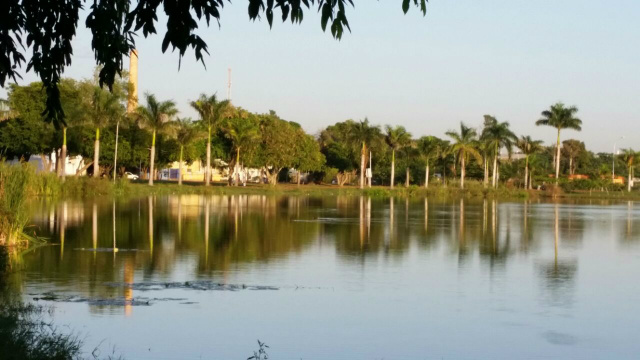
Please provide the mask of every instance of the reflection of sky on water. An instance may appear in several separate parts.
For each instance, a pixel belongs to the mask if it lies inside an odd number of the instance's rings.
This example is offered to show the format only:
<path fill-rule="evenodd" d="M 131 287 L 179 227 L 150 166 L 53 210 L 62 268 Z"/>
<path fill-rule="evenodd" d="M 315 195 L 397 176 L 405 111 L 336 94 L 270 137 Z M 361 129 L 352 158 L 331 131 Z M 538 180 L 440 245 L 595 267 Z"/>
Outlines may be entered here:
<path fill-rule="evenodd" d="M 634 285 L 640 269 L 640 208 L 630 203 L 601 203 L 557 204 L 538 202 L 499 203 L 489 200 L 375 199 L 343 196 L 322 198 L 253 195 L 249 196 L 173 196 L 120 201 L 115 204 L 101 201 L 35 204 L 34 222 L 53 242 L 66 244 L 38 249 L 25 257 L 25 293 L 53 293 L 99 299 L 123 299 L 125 306 L 55 302 L 57 320 L 88 333 L 92 339 L 115 343 L 127 358 L 240 358 L 250 355 L 257 337 L 270 345 L 272 358 L 522 358 L 527 357 L 626 358 L 640 350 L 637 339 L 640 317 L 635 310 L 640 293 Z M 280 288 L 276 291 L 189 290 L 173 288 L 151 292 L 107 283 L 177 282 L 204 280 L 224 284 L 270 285 Z M 151 299 L 151 306 L 131 306 L 134 299 Z"/>

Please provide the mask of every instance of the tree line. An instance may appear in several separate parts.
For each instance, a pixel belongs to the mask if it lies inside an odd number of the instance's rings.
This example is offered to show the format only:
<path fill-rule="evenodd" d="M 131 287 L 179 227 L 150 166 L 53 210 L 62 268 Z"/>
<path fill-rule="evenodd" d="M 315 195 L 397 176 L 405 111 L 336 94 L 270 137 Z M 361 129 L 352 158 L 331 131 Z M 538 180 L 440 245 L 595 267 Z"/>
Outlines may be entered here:
<path fill-rule="evenodd" d="M 127 170 L 151 174 L 148 180 L 151 185 L 158 174 L 158 170 L 177 160 L 181 166 L 199 159 L 205 166 L 205 185 L 211 183 L 211 169 L 223 166 L 214 159 L 223 160 L 231 170 L 237 165 L 261 169 L 264 178 L 274 185 L 291 168 L 310 175 L 310 181 L 364 186 L 376 184 L 394 187 L 399 182 L 427 187 L 434 181 L 444 185 L 456 183 L 463 189 L 468 178 L 477 180 L 487 187 L 496 187 L 501 183 L 528 189 L 557 182 L 569 187 L 610 187 L 614 167 L 620 175 L 627 175 L 629 191 L 638 153 L 628 148 L 619 155 L 589 152 L 582 141 L 572 139 L 560 141 L 561 132 L 567 130 L 581 131 L 582 122 L 577 116 L 578 109 L 558 102 L 542 112 L 535 125 L 552 127 L 557 138 L 550 147 L 527 135 L 517 136 L 510 128 L 510 124 L 485 114 L 482 126 L 477 129 L 462 123 L 443 138 L 432 136 L 413 137 L 403 126 L 377 126 L 367 120 L 347 120 L 328 126 L 316 136 L 308 135 L 298 123 L 281 119 L 274 110 L 263 114 L 248 111 L 216 96 L 203 94 L 189 103 L 197 113 L 198 119 L 180 117 L 175 103 L 170 100 L 158 100 L 153 94 L 145 94 L 141 105 L 130 114 L 124 109 L 129 86 L 124 78 L 115 83 L 112 92 L 102 88 L 97 75 L 89 80 L 61 79 L 60 94 L 67 122 L 58 127 L 43 120 L 47 97 L 41 83 L 35 82 L 25 86 L 11 85 L 6 99 L 0 103 L 0 157 L 26 160 L 33 154 L 42 155 L 44 171 L 54 171 L 64 178 L 60 162 L 53 162 L 48 154 L 56 153 L 60 159 L 68 155 L 80 155 L 85 159 L 83 168 L 76 169 L 78 174 L 88 171 L 95 177 L 121 175 Z M 567 184 L 566 179 L 578 175 L 590 178 Z"/>

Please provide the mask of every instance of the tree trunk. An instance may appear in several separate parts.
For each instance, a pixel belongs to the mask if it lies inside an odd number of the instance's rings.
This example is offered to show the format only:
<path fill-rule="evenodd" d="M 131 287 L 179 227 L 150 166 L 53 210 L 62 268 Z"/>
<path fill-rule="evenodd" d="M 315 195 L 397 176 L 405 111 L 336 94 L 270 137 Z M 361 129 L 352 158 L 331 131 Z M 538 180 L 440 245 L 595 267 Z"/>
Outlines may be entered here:
<path fill-rule="evenodd" d="M 180 147 L 179 167 L 178 183 L 180 187 L 182 185 L 183 161 L 183 150 L 184 146 L 182 144 Z"/>
<path fill-rule="evenodd" d="M 485 154 L 483 164 L 484 162 L 484 177 L 483 184 L 485 188 L 488 186 L 488 178 L 489 174 L 488 161 L 487 157 Z"/>
<path fill-rule="evenodd" d="M 429 180 L 429 162 L 427 162 L 425 173 L 425 182 L 424 187 L 427 188 L 428 188 Z"/>
<path fill-rule="evenodd" d="M 297 185 L 299 186 L 301 181 L 301 177 L 300 172 L 301 171 L 297 170 Z"/>
<path fill-rule="evenodd" d="M 119 125 L 120 121 L 118 119 L 116 126 L 115 148 L 114 157 L 113 176 L 114 182 L 116 181 L 117 177 L 117 162 L 118 150 L 119 130 Z"/>
<path fill-rule="evenodd" d="M 48 160 L 46 155 L 44 154 L 40 154 L 42 165 L 42 171 L 46 173 L 49 172 L 50 168 L 50 163 Z"/>
<path fill-rule="evenodd" d="M 76 176 L 80 175 L 90 167 L 93 163 L 94 162 L 90 161 L 81 168 L 80 167 L 77 171 L 76 169 Z"/>
<path fill-rule="evenodd" d="M 463 189 L 464 189 L 465 171 L 465 158 L 464 154 L 461 154 L 461 171 L 460 184 L 460 188 Z"/>
<path fill-rule="evenodd" d="M 149 186 L 153 186 L 154 178 L 154 172 L 155 168 L 154 164 L 155 158 L 155 146 L 156 134 L 155 129 L 152 134 L 152 144 L 150 152 L 150 167 L 148 184 Z"/>
<path fill-rule="evenodd" d="M 57 162 L 59 165 L 60 177 L 62 181 L 63 182 L 64 182 L 66 174 L 66 170 L 67 138 L 67 130 L 66 126 L 64 127 L 63 128 L 63 141 L 61 150 L 60 155 Z"/>
<path fill-rule="evenodd" d="M 525 168 L 524 185 L 524 189 L 527 189 L 528 185 L 528 165 L 529 159 L 528 154 L 525 159 Z"/>
<path fill-rule="evenodd" d="M 394 186 L 395 168 L 395 150 L 392 150 L 392 156 L 391 173 L 390 182 L 390 186 L 393 190 Z"/>
<path fill-rule="evenodd" d="M 96 136 L 94 146 L 94 154 L 93 167 L 94 171 L 93 172 L 93 177 L 97 179 L 100 175 L 99 158 L 100 136 L 100 129 L 96 127 Z"/>
<path fill-rule="evenodd" d="M 560 161 L 560 129 L 558 129 L 557 143 L 556 158 L 556 170 L 555 179 L 556 184 L 558 184 L 559 177 Z"/>
<path fill-rule="evenodd" d="M 628 169 L 628 185 L 627 183 L 628 192 L 631 192 L 632 173 L 632 169 L 630 166 Z"/>
<path fill-rule="evenodd" d="M 277 185 L 277 178 L 279 173 L 282 169 L 283 168 L 275 169 L 277 168 L 273 168 L 273 172 L 269 171 L 267 171 L 267 174 L 270 185 Z"/>
<path fill-rule="evenodd" d="M 574 174 L 573 167 L 573 157 L 571 156 L 569 160 L 569 171 L 570 175 L 573 175 Z"/>
<path fill-rule="evenodd" d="M 209 124 L 208 129 L 208 139 L 206 151 L 206 158 L 205 179 L 205 186 L 209 186 L 211 175 L 210 177 L 211 170 L 210 172 L 211 166 L 211 127 Z"/>
<path fill-rule="evenodd" d="M 495 188 L 497 188 L 497 162 L 498 154 L 496 150 L 496 154 L 494 157 L 493 167 L 492 182 L 492 186 Z"/>
<path fill-rule="evenodd" d="M 407 166 L 406 170 L 406 174 L 405 187 L 407 187 L 407 189 L 410 185 L 410 170 L 408 166 Z"/>
<path fill-rule="evenodd" d="M 364 141 L 362 144 L 361 158 L 360 171 L 360 188 L 363 189 L 365 184 L 364 182 L 365 180 L 365 176 L 364 178 L 365 172 L 365 157 L 366 147 Z"/>

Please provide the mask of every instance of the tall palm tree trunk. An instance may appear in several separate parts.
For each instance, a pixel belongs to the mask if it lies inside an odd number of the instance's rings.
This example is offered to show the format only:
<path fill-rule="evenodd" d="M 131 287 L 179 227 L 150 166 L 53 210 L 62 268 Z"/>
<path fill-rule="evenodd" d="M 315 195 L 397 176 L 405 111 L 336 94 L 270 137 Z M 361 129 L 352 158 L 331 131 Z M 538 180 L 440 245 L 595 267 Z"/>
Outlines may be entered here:
<path fill-rule="evenodd" d="M 496 153 L 494 157 L 493 167 L 492 182 L 492 186 L 495 188 L 497 188 L 497 179 L 498 181 L 497 172 L 497 168 L 498 166 L 497 161 L 498 155 L 496 150 Z"/>
<path fill-rule="evenodd" d="M 179 167 L 178 182 L 179 186 L 183 185 L 182 184 L 183 165 L 183 150 L 184 146 L 182 144 L 180 147 Z"/>
<path fill-rule="evenodd" d="M 406 172 L 405 187 L 409 187 L 410 183 L 410 170 L 408 165 L 406 168 Z"/>
<path fill-rule="evenodd" d="M 425 180 L 424 187 L 427 188 L 428 188 L 429 182 L 429 174 L 430 168 L 428 160 L 427 163 L 425 173 Z"/>
<path fill-rule="evenodd" d="M 529 157 L 528 154 L 525 158 L 525 167 L 524 184 L 524 189 L 527 189 L 528 187 L 528 169 Z"/>
<path fill-rule="evenodd" d="M 205 180 L 205 186 L 209 186 L 211 175 L 210 177 L 211 161 L 211 126 L 208 126 L 208 139 L 206 151 L 206 159 Z"/>
<path fill-rule="evenodd" d="M 628 192 L 631 192 L 632 176 L 632 168 L 630 165 L 628 168 L 628 177 L 627 188 Z"/>
<path fill-rule="evenodd" d="M 488 179 L 489 173 L 488 160 L 486 155 L 485 155 L 483 160 L 484 166 L 484 177 L 483 184 L 485 188 L 488 186 Z"/>
<path fill-rule="evenodd" d="M 96 136 L 94 144 L 94 150 L 93 177 L 97 179 L 100 175 L 99 159 L 100 139 L 100 129 L 96 127 Z"/>
<path fill-rule="evenodd" d="M 236 168 L 234 179 L 234 183 L 237 187 L 239 184 L 239 171 L 240 161 L 239 163 L 240 155 L 240 149 L 238 146 L 237 150 L 236 159 L 235 169 Z"/>
<path fill-rule="evenodd" d="M 64 127 L 63 128 L 63 141 L 61 149 L 59 159 L 58 157 L 57 162 L 59 165 L 58 169 L 59 173 L 59 177 L 60 177 L 62 182 L 64 182 L 66 174 L 66 170 L 67 138 L 67 130 L 66 126 Z"/>
<path fill-rule="evenodd" d="M 365 155 L 366 149 L 365 142 L 363 142 L 362 145 L 361 157 L 360 172 L 360 188 L 363 189 L 364 187 L 364 182 L 365 176 L 364 178 L 365 168 Z"/>
<path fill-rule="evenodd" d="M 463 189 L 464 189 L 465 171 L 465 158 L 464 154 L 461 154 L 461 171 L 460 184 L 460 188 Z"/>
<path fill-rule="evenodd" d="M 392 158 L 391 169 L 390 186 L 393 190 L 394 186 L 395 170 L 395 150 L 392 150 Z"/>
<path fill-rule="evenodd" d="M 150 167 L 149 178 L 148 182 L 149 186 L 153 186 L 154 182 L 154 172 L 155 168 L 154 164 L 155 158 L 155 149 L 156 135 L 156 131 L 154 130 L 152 134 L 152 144 L 150 152 Z"/>
<path fill-rule="evenodd" d="M 114 168 L 113 177 L 115 183 L 117 176 L 117 163 L 118 149 L 119 129 L 119 125 L 120 121 L 118 119 L 116 126 L 115 148 L 114 157 Z"/>
<path fill-rule="evenodd" d="M 557 141 L 556 160 L 556 166 L 555 181 L 557 185 L 558 183 L 560 166 L 560 129 L 558 129 Z"/>

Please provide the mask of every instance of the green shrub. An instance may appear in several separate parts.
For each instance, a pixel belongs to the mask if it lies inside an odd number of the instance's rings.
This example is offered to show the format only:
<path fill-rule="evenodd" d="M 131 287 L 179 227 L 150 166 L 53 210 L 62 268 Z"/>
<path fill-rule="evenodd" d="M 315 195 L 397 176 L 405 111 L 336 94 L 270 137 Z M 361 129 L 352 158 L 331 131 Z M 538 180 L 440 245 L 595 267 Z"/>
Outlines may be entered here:
<path fill-rule="evenodd" d="M 339 171 L 338 169 L 330 167 L 326 167 L 324 170 L 324 174 L 323 179 L 322 178 L 323 183 L 330 184 L 334 180 L 337 175 Z"/>

